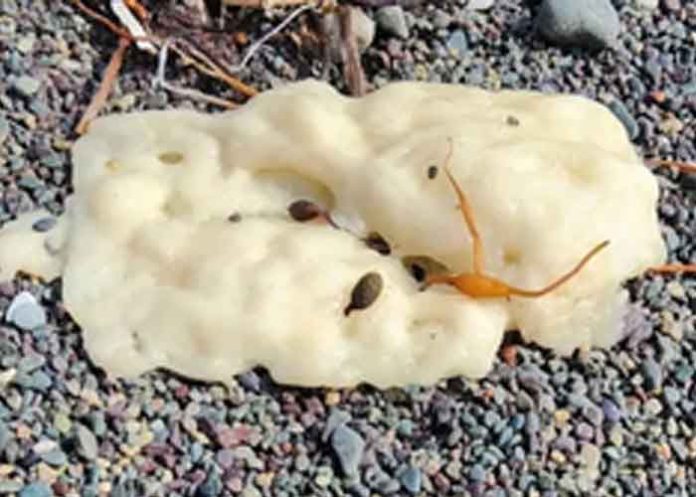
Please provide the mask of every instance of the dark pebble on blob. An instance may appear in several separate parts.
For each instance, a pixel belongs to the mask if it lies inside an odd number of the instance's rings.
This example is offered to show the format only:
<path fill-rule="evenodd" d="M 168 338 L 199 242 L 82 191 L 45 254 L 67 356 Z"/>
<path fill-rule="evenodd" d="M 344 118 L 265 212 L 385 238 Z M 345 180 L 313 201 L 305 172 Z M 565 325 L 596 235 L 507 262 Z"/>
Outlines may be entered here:
<path fill-rule="evenodd" d="M 370 232 L 364 241 L 367 246 L 371 249 L 379 253 L 379 254 L 387 256 L 391 254 L 391 248 L 389 244 L 379 233 L 375 232 Z"/>
<path fill-rule="evenodd" d="M 432 180 L 436 178 L 438 174 L 439 170 L 437 166 L 435 165 L 430 165 L 427 170 L 427 175 L 428 179 Z"/>
<path fill-rule="evenodd" d="M 379 296 L 383 288 L 383 280 L 380 274 L 375 272 L 370 272 L 361 277 L 353 289 L 351 295 L 350 302 L 343 312 L 346 317 L 353 311 L 358 310 L 364 310 L 373 304 Z"/>
<path fill-rule="evenodd" d="M 46 232 L 50 230 L 55 226 L 57 222 L 56 218 L 52 217 L 45 217 L 47 218 L 42 218 L 33 223 L 32 228 L 34 231 L 41 232 Z"/>
<path fill-rule="evenodd" d="M 322 215 L 323 213 L 322 209 L 315 203 L 308 200 L 301 199 L 291 203 L 288 208 L 288 212 L 293 219 L 300 222 L 305 222 L 316 218 Z"/>

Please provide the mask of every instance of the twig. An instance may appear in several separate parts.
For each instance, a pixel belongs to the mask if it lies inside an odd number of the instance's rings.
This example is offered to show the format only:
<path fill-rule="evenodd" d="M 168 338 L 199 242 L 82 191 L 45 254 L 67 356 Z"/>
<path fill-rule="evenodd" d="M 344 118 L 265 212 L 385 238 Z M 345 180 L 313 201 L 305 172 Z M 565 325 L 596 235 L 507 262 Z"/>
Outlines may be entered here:
<path fill-rule="evenodd" d="M 185 63 L 189 63 L 193 65 L 201 72 L 224 82 L 237 91 L 248 97 L 253 97 L 259 92 L 255 89 L 247 85 L 237 78 L 229 74 L 216 63 L 207 56 L 188 43 L 187 44 L 188 51 L 184 51 L 175 45 L 171 45 L 171 50 L 177 53 Z"/>
<path fill-rule="evenodd" d="M 343 61 L 343 68 L 344 78 L 352 95 L 357 96 L 363 96 L 367 91 L 367 83 L 360 59 L 360 54 L 358 49 L 354 27 L 354 22 L 355 10 L 351 7 L 341 7 L 339 10 L 339 25 L 341 40 L 341 53 Z"/>
<path fill-rule="evenodd" d="M 110 0 L 110 6 L 114 14 L 127 29 L 133 38 L 140 39 L 147 37 L 146 31 L 136 18 L 123 0 Z M 150 42 L 141 40 L 136 42 L 138 48 L 153 54 L 156 53 L 156 47 Z M 133 0 L 127 0 L 129 5 L 133 5 L 133 8 L 143 8 L 141 5 Z M 139 14 L 146 16 L 147 12 L 143 13 Z"/>
<path fill-rule="evenodd" d="M 75 129 L 77 133 L 81 135 L 85 133 L 90 123 L 97 115 L 105 103 L 112 89 L 113 85 L 122 65 L 125 52 L 132 42 L 131 38 L 120 37 L 118 46 L 113 53 L 109 62 L 104 72 L 102 80 L 97 91 L 93 96 L 91 101 Z"/>
<path fill-rule="evenodd" d="M 665 265 L 654 266 L 649 268 L 648 271 L 652 273 L 662 273 L 666 274 L 685 273 L 689 273 L 696 272 L 696 264 L 663 264 Z"/>
<path fill-rule="evenodd" d="M 235 103 L 197 91 L 198 90 L 184 88 L 168 83 L 166 80 L 165 72 L 171 40 L 165 40 L 160 49 L 158 60 L 157 71 L 153 83 L 155 87 L 159 86 L 171 92 L 193 98 L 224 107 L 229 109 L 233 109 L 237 107 Z"/>
<path fill-rule="evenodd" d="M 101 23 L 111 31 L 120 37 L 132 40 L 133 37 L 128 30 L 122 28 L 103 15 L 88 7 L 80 0 L 71 0 L 72 3 L 81 11 Z"/>
<path fill-rule="evenodd" d="M 138 16 L 140 20 L 144 22 L 146 20 L 150 17 L 149 13 L 145 7 L 137 0 L 125 0 L 126 5 Z"/>
<path fill-rule="evenodd" d="M 682 161 L 677 161 L 658 159 L 654 159 L 648 162 L 654 166 L 669 167 L 673 167 L 683 172 L 690 173 L 696 173 L 696 163 L 690 163 Z"/>
<path fill-rule="evenodd" d="M 222 3 L 229 6 L 266 9 L 277 7 L 287 7 L 308 4 L 313 7 L 320 6 L 323 2 L 320 0 L 222 0 Z"/>
<path fill-rule="evenodd" d="M 302 13 L 310 9 L 315 8 L 310 4 L 304 5 L 298 8 L 285 18 L 284 20 L 254 43 L 251 46 L 246 53 L 239 65 L 235 66 L 231 69 L 234 72 L 238 72 L 245 68 L 249 61 L 258 50 L 271 38 L 277 34 Z"/>

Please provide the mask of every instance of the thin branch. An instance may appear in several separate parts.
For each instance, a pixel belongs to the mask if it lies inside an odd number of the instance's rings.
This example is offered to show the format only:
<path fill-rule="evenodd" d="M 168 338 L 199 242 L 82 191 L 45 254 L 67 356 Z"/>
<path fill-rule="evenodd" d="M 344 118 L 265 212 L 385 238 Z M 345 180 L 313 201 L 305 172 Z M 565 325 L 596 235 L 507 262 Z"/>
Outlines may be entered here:
<path fill-rule="evenodd" d="M 123 0 L 110 0 L 110 6 L 112 11 L 118 18 L 122 25 L 126 27 L 128 31 L 134 39 L 139 39 L 136 43 L 138 48 L 153 54 L 156 53 L 156 48 L 151 42 L 140 40 L 148 35 L 145 29 Z M 131 0 L 127 3 L 134 8 L 143 8 L 137 1 Z M 145 14 L 140 15 L 147 15 L 145 10 Z"/>
<path fill-rule="evenodd" d="M 652 165 L 663 167 L 672 167 L 677 169 L 682 172 L 689 173 L 696 173 L 696 163 L 692 163 L 681 161 L 676 161 L 659 159 L 655 159 L 648 162 Z"/>
<path fill-rule="evenodd" d="M 75 129 L 76 132 L 81 135 L 85 133 L 90 123 L 98 114 L 101 109 L 104 105 L 113 87 L 115 81 L 122 65 L 125 52 L 132 42 L 131 38 L 120 37 L 118 46 L 114 51 L 108 64 L 104 72 L 102 80 L 98 89 Z"/>
<path fill-rule="evenodd" d="M 674 274 L 679 273 L 696 273 L 696 264 L 665 264 L 663 265 L 655 266 L 648 268 L 648 271 L 652 273 Z"/>
<path fill-rule="evenodd" d="M 160 49 L 158 60 L 157 71 L 153 82 L 155 87 L 159 86 L 171 92 L 217 105 L 230 109 L 238 107 L 236 103 L 212 96 L 193 89 L 189 89 L 173 85 L 167 82 L 165 72 L 171 40 L 165 40 Z"/>
<path fill-rule="evenodd" d="M 129 31 L 117 25 L 103 15 L 88 7 L 80 0 L 70 0 L 79 10 L 96 20 L 120 37 L 132 40 L 133 38 Z"/>
<path fill-rule="evenodd" d="M 354 28 L 355 12 L 354 8 L 350 7 L 343 7 L 339 9 L 339 26 L 341 41 L 341 53 L 343 61 L 343 68 L 344 78 L 352 95 L 357 96 L 363 96 L 367 91 L 367 81 L 362 66 Z"/>

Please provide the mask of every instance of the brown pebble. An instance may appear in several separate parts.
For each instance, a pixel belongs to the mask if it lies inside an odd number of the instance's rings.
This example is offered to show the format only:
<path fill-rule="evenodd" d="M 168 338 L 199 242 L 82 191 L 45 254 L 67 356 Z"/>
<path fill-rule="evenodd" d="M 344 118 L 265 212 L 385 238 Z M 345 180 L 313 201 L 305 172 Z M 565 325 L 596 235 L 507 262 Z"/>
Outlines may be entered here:
<path fill-rule="evenodd" d="M 383 288 L 383 280 L 380 274 L 375 272 L 370 272 L 363 275 L 352 290 L 350 304 L 344 310 L 344 315 L 347 316 L 354 310 L 362 310 L 367 308 L 373 304 L 380 294 Z"/>
<path fill-rule="evenodd" d="M 386 256 L 391 254 L 391 249 L 389 244 L 379 233 L 375 232 L 371 232 L 364 240 L 365 244 L 371 249 L 381 254 Z"/>
<path fill-rule="evenodd" d="M 439 170 L 437 166 L 436 165 L 432 165 L 428 167 L 427 171 L 427 175 L 428 179 L 434 179 L 437 177 Z"/>
<path fill-rule="evenodd" d="M 427 275 L 448 273 L 448 269 L 445 265 L 428 256 L 406 256 L 402 258 L 402 264 L 418 282 L 422 282 L 426 280 Z"/>
<path fill-rule="evenodd" d="M 509 126 L 511 126 L 515 127 L 520 125 L 520 123 L 519 119 L 514 116 L 511 115 L 507 117 L 506 122 Z"/>
<path fill-rule="evenodd" d="M 230 214 L 227 219 L 229 222 L 236 223 L 240 222 L 242 219 L 241 213 L 235 212 L 231 214 Z"/>
<path fill-rule="evenodd" d="M 300 222 L 305 222 L 316 218 L 324 214 L 322 209 L 312 201 L 300 199 L 291 203 L 288 208 L 288 212 L 293 219 Z"/>

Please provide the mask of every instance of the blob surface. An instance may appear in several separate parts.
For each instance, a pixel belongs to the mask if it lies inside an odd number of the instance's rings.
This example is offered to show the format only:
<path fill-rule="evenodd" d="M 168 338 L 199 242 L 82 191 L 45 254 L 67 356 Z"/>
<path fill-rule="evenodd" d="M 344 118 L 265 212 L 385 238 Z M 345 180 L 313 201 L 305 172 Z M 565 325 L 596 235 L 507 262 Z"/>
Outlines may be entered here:
<path fill-rule="evenodd" d="M 430 382 L 457 374 L 478 378 L 488 372 L 506 329 L 519 328 L 525 338 L 566 354 L 578 347 L 610 346 L 618 337 L 623 301 L 622 282 L 663 261 L 665 253 L 656 215 L 657 183 L 636 155 L 620 123 L 603 106 L 580 97 L 543 95 L 529 92 L 490 92 L 458 86 L 417 83 L 396 83 L 360 99 L 346 98 L 323 83 L 308 81 L 261 94 L 239 110 L 214 116 L 179 110 L 149 112 L 100 118 L 74 148 L 74 194 L 61 224 L 58 250 L 38 235 L 21 235 L 17 226 L 0 231 L 0 278 L 10 278 L 17 269 L 63 275 L 65 306 L 83 329 L 85 345 L 94 362 L 113 374 L 130 377 L 161 366 L 201 380 L 224 380 L 257 364 L 266 367 L 278 382 L 312 386 L 345 386 L 365 382 L 381 387 Z M 551 294 L 540 299 L 472 300 L 443 285 L 423 290 L 401 261 L 405 257 L 427 257 L 455 272 L 471 270 L 471 240 L 456 205 L 456 197 L 441 169 L 450 137 L 454 145 L 452 172 L 471 201 L 484 244 L 486 272 L 519 287 L 537 289 L 572 267 L 593 246 L 607 238 L 612 243 L 575 278 Z M 301 223 L 290 215 L 287 207 L 299 199 L 310 200 L 328 212 L 336 227 L 317 218 Z M 389 256 L 372 249 L 363 239 L 376 232 L 390 248 Z M 25 246 L 21 259 L 10 247 Z"/>

